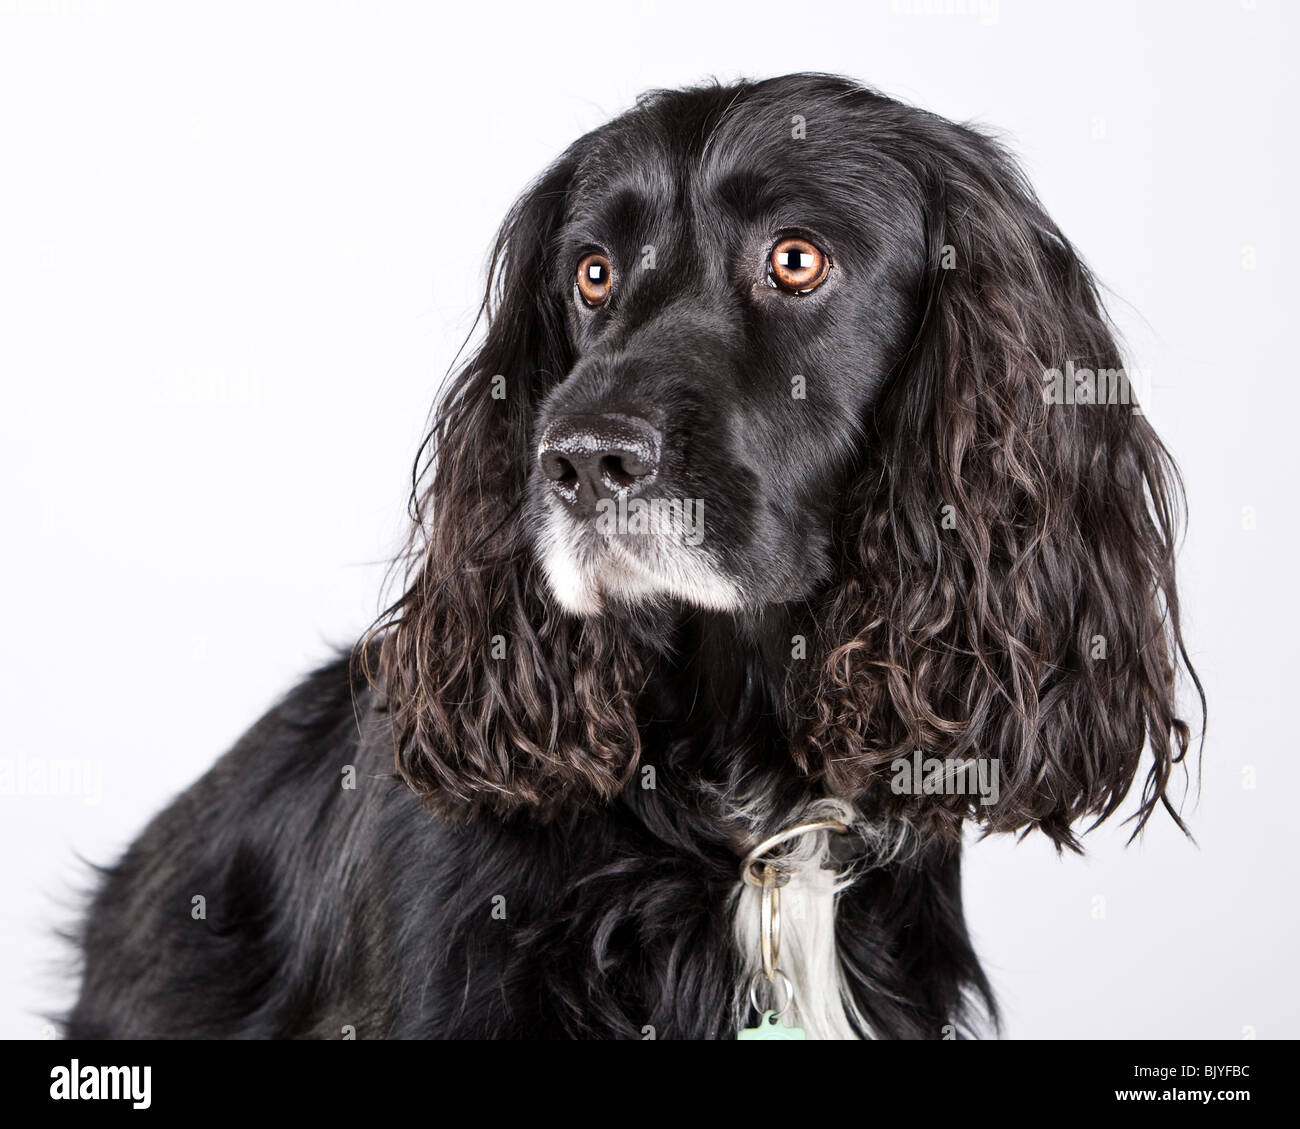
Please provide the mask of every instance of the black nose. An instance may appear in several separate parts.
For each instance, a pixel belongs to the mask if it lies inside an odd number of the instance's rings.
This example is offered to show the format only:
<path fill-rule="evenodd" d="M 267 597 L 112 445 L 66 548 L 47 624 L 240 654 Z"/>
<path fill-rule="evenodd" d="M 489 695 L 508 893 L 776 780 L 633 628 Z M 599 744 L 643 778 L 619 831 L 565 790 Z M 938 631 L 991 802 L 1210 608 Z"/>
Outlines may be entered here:
<path fill-rule="evenodd" d="M 544 432 L 539 449 L 539 464 L 551 490 L 577 513 L 586 516 L 593 514 L 598 500 L 636 491 L 653 481 L 658 469 L 661 441 L 660 433 L 644 419 L 627 415 L 606 413 L 565 416 L 551 423 Z"/>

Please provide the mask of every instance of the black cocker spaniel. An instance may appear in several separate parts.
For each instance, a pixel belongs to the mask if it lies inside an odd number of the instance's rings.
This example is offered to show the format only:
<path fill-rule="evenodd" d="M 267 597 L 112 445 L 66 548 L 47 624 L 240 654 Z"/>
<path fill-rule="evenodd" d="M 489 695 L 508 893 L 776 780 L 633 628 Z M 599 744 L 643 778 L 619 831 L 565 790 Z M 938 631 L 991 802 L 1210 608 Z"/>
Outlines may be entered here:
<path fill-rule="evenodd" d="M 1150 754 L 1134 822 L 1139 830 L 1162 803 L 1190 739 L 1174 700 L 1181 669 L 1200 693 L 1182 643 L 1173 571 L 1181 488 L 1169 457 L 1138 407 L 1090 274 L 1001 148 L 987 137 L 833 76 L 809 74 L 647 95 L 631 111 L 575 142 L 516 204 L 495 244 L 483 343 L 442 395 L 417 472 L 404 593 L 353 652 L 308 678 L 155 821 L 103 880 L 81 934 L 85 984 L 66 1027 L 72 1037 L 736 1037 L 944 1037 L 984 1029 L 995 1008 L 962 920 L 960 870 L 962 828 L 1043 833 L 1074 849 L 1078 822 L 1114 814 Z"/>

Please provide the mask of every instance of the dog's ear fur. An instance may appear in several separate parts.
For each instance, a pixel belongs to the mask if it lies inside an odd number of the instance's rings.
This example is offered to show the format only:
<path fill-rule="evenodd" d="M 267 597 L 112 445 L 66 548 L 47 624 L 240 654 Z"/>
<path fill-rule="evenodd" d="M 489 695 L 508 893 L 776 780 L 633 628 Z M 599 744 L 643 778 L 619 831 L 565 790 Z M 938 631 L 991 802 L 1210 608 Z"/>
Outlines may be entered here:
<path fill-rule="evenodd" d="M 1175 681 L 1184 649 L 1173 576 L 1182 487 L 1169 456 L 1143 415 L 1126 405 L 1049 403 L 1043 374 L 1054 369 L 1119 370 L 1121 359 L 1089 272 L 998 145 L 974 131 L 919 114 L 922 132 L 894 155 L 909 170 L 927 226 L 928 262 L 918 298 L 918 335 L 879 409 L 844 546 L 845 572 L 817 616 L 821 658 L 810 675 L 793 668 L 794 716 L 811 718 L 795 751 L 837 794 L 859 797 L 953 836 L 969 816 L 992 832 L 1040 828 L 1060 846 L 1078 847 L 1073 826 L 1080 817 L 1112 815 L 1130 789 L 1146 742 L 1153 756 L 1137 812 L 1136 835 L 1160 801 L 1175 815 L 1165 792 L 1189 744 L 1189 728 L 1176 714 Z M 978 796 L 894 794 L 895 761 L 918 751 L 926 758 L 998 760 L 998 802 L 983 807 Z"/>
<path fill-rule="evenodd" d="M 547 256 L 584 143 L 580 140 L 520 198 L 497 236 L 483 311 L 488 324 L 484 343 L 440 399 L 417 471 L 412 497 L 415 526 L 403 596 L 379 619 L 360 651 L 393 726 L 398 773 L 430 807 L 451 818 L 528 808 L 542 819 L 618 791 L 632 772 L 639 752 L 635 710 L 639 663 L 626 637 L 599 622 L 563 616 L 549 599 L 526 534 L 524 516 L 534 417 L 541 399 L 571 365 L 562 303 L 549 279 Z"/>

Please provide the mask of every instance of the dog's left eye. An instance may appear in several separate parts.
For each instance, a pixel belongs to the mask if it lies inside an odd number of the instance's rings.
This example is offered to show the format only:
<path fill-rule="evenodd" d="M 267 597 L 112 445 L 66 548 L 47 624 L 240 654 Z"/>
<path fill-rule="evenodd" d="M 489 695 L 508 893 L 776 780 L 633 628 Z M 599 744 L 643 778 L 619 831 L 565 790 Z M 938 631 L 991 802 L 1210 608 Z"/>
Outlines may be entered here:
<path fill-rule="evenodd" d="M 612 269 L 609 259 L 603 254 L 594 252 L 586 255 L 579 262 L 576 274 L 576 286 L 583 300 L 588 306 L 597 307 L 604 305 L 610 295 L 612 288 Z"/>
<path fill-rule="evenodd" d="M 768 261 L 768 278 L 772 284 L 789 293 L 802 295 L 810 292 L 822 283 L 829 272 L 830 260 L 823 251 L 807 240 L 796 237 L 787 237 L 778 241 L 772 249 Z"/>

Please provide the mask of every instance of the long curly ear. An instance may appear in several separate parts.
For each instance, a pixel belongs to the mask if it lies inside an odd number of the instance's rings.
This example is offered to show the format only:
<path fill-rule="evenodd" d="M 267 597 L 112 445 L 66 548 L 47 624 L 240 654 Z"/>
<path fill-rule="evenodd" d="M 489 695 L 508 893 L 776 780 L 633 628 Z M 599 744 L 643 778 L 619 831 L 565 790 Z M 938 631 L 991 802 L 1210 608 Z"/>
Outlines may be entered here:
<path fill-rule="evenodd" d="M 818 615 L 821 660 L 811 678 L 796 671 L 797 714 L 810 719 L 796 752 L 841 795 L 858 795 L 946 834 L 959 834 L 962 819 L 971 816 L 992 832 L 1039 827 L 1060 846 L 1078 847 L 1071 825 L 1082 816 L 1109 817 L 1130 790 L 1146 743 L 1153 757 L 1136 816 L 1135 836 L 1161 801 L 1183 826 L 1165 795 L 1173 768 L 1186 756 L 1190 730 L 1177 714 L 1175 684 L 1183 649 L 1174 579 L 1174 542 L 1183 500 L 1177 470 L 1135 403 L 1090 274 L 998 145 L 973 131 L 926 117 L 926 135 L 895 155 L 910 170 L 928 227 L 929 261 L 921 291 L 918 336 L 879 410 L 844 554 L 850 564 Z M 930 787 L 942 761 L 987 766 L 983 789 Z"/>
<path fill-rule="evenodd" d="M 571 364 L 560 300 L 549 284 L 546 253 L 564 212 L 566 193 L 580 153 L 580 141 L 519 200 L 497 236 L 484 311 L 488 323 L 485 342 L 441 398 L 417 470 L 412 498 L 415 526 L 403 596 L 381 616 L 359 652 L 368 665 L 393 727 L 398 772 L 429 806 L 450 817 L 470 816 L 483 809 L 502 814 L 526 807 L 545 820 L 565 809 L 617 793 L 635 766 L 638 744 L 633 686 L 639 686 L 637 658 L 624 634 L 561 615 L 543 588 L 524 526 L 533 423 L 539 401 Z"/>

